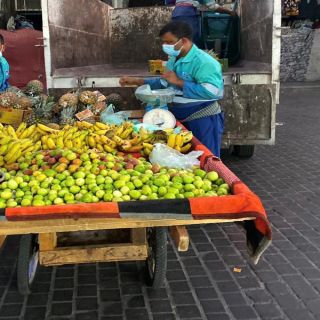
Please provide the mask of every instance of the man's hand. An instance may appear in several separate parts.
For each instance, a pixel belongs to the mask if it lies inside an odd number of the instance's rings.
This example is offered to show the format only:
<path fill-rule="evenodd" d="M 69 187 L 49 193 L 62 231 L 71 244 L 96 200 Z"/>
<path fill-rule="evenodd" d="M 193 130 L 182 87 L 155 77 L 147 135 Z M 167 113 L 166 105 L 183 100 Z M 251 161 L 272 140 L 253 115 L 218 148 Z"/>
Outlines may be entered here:
<path fill-rule="evenodd" d="M 179 78 L 174 71 L 170 71 L 165 73 L 162 76 L 162 78 L 169 82 L 170 84 L 175 85 L 182 88 L 184 84 L 184 81 Z"/>
<path fill-rule="evenodd" d="M 140 78 L 130 77 L 121 77 L 119 81 L 119 85 L 120 83 L 121 87 L 130 86 L 139 86 L 144 84 L 144 80 Z"/>

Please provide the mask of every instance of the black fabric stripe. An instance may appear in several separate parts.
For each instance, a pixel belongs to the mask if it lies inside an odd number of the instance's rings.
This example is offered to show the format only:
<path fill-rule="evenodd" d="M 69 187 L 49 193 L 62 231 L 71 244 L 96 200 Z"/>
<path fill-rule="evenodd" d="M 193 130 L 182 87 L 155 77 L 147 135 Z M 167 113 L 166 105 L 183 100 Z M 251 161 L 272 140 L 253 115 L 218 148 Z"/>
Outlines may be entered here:
<path fill-rule="evenodd" d="M 7 209 L 1 208 L 0 211 L 0 216 L 5 216 L 5 210 Z"/>
<path fill-rule="evenodd" d="M 181 214 L 190 214 L 191 216 L 191 211 L 190 204 L 188 199 L 174 199 L 170 200 L 155 200 L 139 201 L 135 201 L 119 202 L 118 204 L 120 213 L 145 213 L 156 214 L 160 213 Z"/>

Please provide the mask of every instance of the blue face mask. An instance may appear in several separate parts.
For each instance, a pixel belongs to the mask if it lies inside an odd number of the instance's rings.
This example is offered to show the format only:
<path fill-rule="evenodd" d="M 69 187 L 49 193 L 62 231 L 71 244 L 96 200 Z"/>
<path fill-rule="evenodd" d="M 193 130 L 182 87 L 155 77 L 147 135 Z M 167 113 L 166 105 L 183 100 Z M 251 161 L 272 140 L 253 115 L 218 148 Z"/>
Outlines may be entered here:
<path fill-rule="evenodd" d="M 163 50 L 167 55 L 176 57 L 180 55 L 182 47 L 178 50 L 175 49 L 175 46 L 179 43 L 180 39 L 176 44 L 172 45 L 167 44 L 163 44 L 162 47 Z"/>

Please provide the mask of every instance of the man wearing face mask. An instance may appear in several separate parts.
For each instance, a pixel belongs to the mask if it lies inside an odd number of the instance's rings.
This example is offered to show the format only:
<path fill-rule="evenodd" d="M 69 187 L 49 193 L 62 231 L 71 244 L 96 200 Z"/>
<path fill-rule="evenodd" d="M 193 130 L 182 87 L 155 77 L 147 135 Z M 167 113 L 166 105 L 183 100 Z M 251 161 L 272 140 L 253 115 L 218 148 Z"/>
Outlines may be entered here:
<path fill-rule="evenodd" d="M 9 76 L 9 65 L 6 59 L 3 57 L 3 53 L 5 49 L 4 38 L 0 33 L 0 92 L 2 92 L 6 90 L 9 86 L 8 82 Z"/>
<path fill-rule="evenodd" d="M 149 84 L 152 89 L 162 89 L 170 86 L 175 88 L 176 94 L 173 104 L 169 106 L 169 110 L 205 145 L 217 156 L 220 156 L 221 141 L 224 125 L 224 118 L 220 106 L 217 101 L 223 98 L 223 80 L 221 66 L 219 62 L 203 51 L 199 49 L 192 41 L 192 30 L 189 24 L 179 21 L 169 23 L 161 29 L 160 34 L 163 51 L 169 56 L 169 60 L 167 64 L 167 72 L 160 78 L 151 78 L 145 79 L 129 77 L 124 77 L 120 79 L 120 86 Z"/>

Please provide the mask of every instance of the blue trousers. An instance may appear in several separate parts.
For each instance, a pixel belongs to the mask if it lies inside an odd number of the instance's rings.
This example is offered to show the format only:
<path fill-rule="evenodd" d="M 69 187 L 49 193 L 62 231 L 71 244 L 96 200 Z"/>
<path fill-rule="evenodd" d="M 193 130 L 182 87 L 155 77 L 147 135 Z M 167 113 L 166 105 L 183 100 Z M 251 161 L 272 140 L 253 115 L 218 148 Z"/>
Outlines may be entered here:
<path fill-rule="evenodd" d="M 201 143 L 205 145 L 215 156 L 220 157 L 220 153 L 222 137 L 224 129 L 224 115 L 222 111 L 221 113 L 211 116 L 195 120 L 188 122 L 184 122 L 183 124 L 188 130 L 192 131 L 195 137 L 199 139 Z"/>

